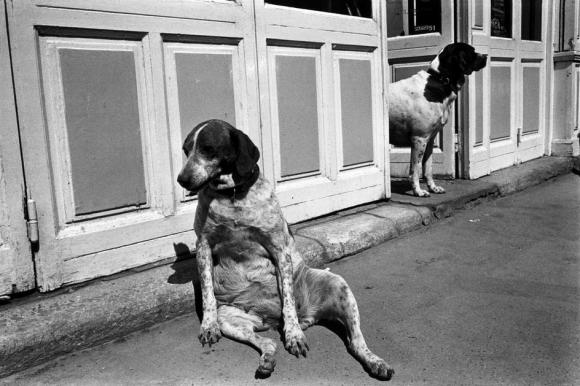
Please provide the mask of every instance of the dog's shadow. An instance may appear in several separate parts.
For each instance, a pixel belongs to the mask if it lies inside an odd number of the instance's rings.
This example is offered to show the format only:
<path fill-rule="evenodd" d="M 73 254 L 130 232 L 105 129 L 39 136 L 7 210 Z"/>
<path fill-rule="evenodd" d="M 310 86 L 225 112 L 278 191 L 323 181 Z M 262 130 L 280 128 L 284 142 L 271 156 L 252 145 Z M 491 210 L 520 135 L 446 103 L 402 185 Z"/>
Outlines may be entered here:
<path fill-rule="evenodd" d="M 412 185 L 408 180 L 391 180 L 391 193 L 396 194 L 410 196 L 414 196 Z"/>
<path fill-rule="evenodd" d="M 196 257 L 185 243 L 174 243 L 174 247 L 176 259 L 170 266 L 174 272 L 168 277 L 167 282 L 171 284 L 179 284 L 179 285 L 191 283 L 194 290 L 195 312 L 201 322 L 203 313 L 202 301 L 201 285 L 196 265 Z"/>

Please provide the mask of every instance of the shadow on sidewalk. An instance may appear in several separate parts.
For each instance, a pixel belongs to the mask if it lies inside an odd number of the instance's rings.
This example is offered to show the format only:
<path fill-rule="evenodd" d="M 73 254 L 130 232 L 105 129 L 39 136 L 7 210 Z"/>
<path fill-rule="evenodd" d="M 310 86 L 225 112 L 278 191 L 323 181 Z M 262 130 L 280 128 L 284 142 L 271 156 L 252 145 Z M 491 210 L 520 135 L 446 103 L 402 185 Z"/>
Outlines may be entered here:
<path fill-rule="evenodd" d="M 170 266 L 175 272 L 169 276 L 167 282 L 170 284 L 183 284 L 192 283 L 194 289 L 195 307 L 195 311 L 200 321 L 202 320 L 202 302 L 201 287 L 197 267 L 196 258 L 187 245 L 183 243 L 174 243 L 174 248 L 176 256 L 175 262 Z"/>

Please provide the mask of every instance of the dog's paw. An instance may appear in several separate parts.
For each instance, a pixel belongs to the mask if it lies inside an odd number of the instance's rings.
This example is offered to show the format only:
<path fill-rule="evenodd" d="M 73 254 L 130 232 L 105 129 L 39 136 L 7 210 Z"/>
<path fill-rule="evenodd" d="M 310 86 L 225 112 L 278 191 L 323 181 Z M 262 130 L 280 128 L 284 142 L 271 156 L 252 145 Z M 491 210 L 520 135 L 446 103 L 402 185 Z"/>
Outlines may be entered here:
<path fill-rule="evenodd" d="M 221 331 L 217 322 L 218 321 L 208 322 L 209 323 L 202 322 L 200 329 L 200 333 L 198 337 L 202 345 L 208 344 L 210 346 L 218 342 L 221 337 Z"/>
<path fill-rule="evenodd" d="M 414 189 L 414 195 L 418 197 L 430 197 L 430 193 L 427 191 L 420 188 L 416 188 L 418 189 Z"/>
<path fill-rule="evenodd" d="M 309 349 L 308 345 L 306 342 L 306 338 L 302 330 L 298 327 L 291 330 L 285 332 L 285 347 L 289 352 L 297 357 L 301 355 L 305 357 L 307 352 Z"/>
<path fill-rule="evenodd" d="M 445 193 L 445 189 L 443 187 L 436 185 L 431 185 L 433 186 L 429 186 L 429 189 L 432 193 L 441 194 Z"/>
<path fill-rule="evenodd" d="M 275 359 L 273 354 L 267 353 L 260 358 L 260 363 L 255 375 L 256 379 L 262 379 L 267 378 L 271 375 L 274 370 L 276 363 Z"/>
<path fill-rule="evenodd" d="M 370 375 L 375 378 L 379 380 L 389 381 L 395 373 L 394 369 L 388 365 L 385 361 L 382 360 L 375 362 L 368 365 L 368 370 Z"/>

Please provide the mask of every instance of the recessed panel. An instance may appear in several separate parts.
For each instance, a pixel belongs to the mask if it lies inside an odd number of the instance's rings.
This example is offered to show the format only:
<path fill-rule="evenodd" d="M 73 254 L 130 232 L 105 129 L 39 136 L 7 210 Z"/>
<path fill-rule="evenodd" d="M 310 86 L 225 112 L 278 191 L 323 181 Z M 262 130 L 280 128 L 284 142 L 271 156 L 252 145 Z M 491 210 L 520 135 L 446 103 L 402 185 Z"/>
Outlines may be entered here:
<path fill-rule="evenodd" d="M 280 146 L 281 177 L 317 171 L 320 167 L 319 140 L 318 99 L 316 57 L 283 56 L 276 56 L 276 83 Z"/>
<path fill-rule="evenodd" d="M 175 60 L 179 105 L 179 113 L 183 138 L 185 138 L 192 128 L 204 121 L 210 119 L 221 119 L 235 126 L 236 124 L 232 55 L 225 54 L 193 53 L 175 52 Z"/>
<path fill-rule="evenodd" d="M 373 136 L 372 103 L 371 64 L 370 60 L 339 59 L 341 114 L 343 153 L 343 166 L 347 166 L 373 161 Z"/>
<path fill-rule="evenodd" d="M 400 81 L 400 80 L 408 78 L 414 75 L 421 70 L 425 70 L 426 66 L 426 63 L 420 63 L 418 64 L 412 65 L 398 66 L 394 67 L 394 71 L 393 75 L 392 82 Z"/>
<path fill-rule="evenodd" d="M 61 49 L 59 55 L 65 106 L 66 124 L 70 161 L 70 170 L 74 195 L 74 214 L 80 215 L 146 203 L 147 197 L 140 126 L 139 102 L 134 53 L 129 51 L 116 51 L 73 49 Z"/>
<path fill-rule="evenodd" d="M 492 66 L 490 72 L 491 81 L 490 90 L 490 138 L 492 141 L 510 137 L 511 129 L 511 68 L 506 66 Z"/>
<path fill-rule="evenodd" d="M 475 111 L 475 145 L 483 143 L 483 108 L 484 104 L 483 95 L 483 71 L 479 71 L 475 73 L 475 103 L 474 107 Z"/>
<path fill-rule="evenodd" d="M 523 133 L 529 133 L 538 132 L 540 125 L 540 112 L 539 110 L 541 105 L 540 90 L 540 67 L 523 67 Z"/>

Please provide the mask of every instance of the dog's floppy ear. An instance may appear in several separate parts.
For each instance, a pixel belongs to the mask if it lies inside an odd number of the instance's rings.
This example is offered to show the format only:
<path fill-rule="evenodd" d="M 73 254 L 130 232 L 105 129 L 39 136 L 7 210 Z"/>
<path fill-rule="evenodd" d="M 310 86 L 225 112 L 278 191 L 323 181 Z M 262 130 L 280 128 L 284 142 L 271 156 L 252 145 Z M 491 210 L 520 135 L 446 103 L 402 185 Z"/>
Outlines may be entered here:
<path fill-rule="evenodd" d="M 258 149 L 247 135 L 238 129 L 232 128 L 234 129 L 230 132 L 233 144 L 237 152 L 237 158 L 235 162 L 235 170 L 238 175 L 243 176 L 252 172 L 260 157 L 260 153 Z"/>

